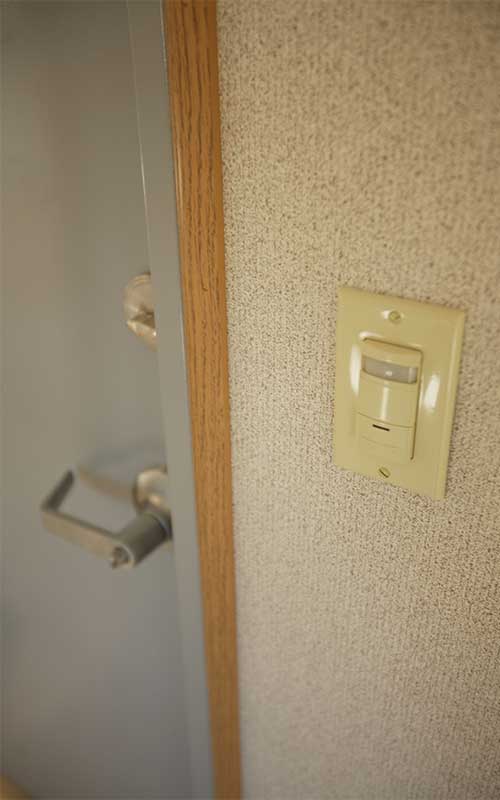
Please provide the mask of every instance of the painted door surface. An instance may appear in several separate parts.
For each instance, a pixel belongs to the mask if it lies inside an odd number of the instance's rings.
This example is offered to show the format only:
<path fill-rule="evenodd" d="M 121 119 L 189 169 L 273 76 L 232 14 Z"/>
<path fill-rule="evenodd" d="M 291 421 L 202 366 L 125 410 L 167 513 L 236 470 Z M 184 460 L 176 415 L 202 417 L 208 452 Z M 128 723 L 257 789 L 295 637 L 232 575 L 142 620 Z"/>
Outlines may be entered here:
<path fill-rule="evenodd" d="M 66 470 L 83 463 L 129 483 L 140 468 L 165 459 L 158 359 L 123 324 L 122 291 L 129 278 L 150 267 L 143 192 L 136 96 L 128 11 L 125 2 L 7 2 L 2 5 L 4 242 L 3 279 L 2 606 L 2 770 L 35 797 L 53 800 L 177 798 L 208 795 L 208 780 L 195 775 L 191 731 L 197 727 L 196 713 L 184 699 L 195 671 L 204 671 L 200 661 L 186 671 L 186 637 L 196 636 L 196 620 L 186 633 L 186 611 L 180 614 L 174 548 L 158 550 L 134 570 L 112 571 L 103 561 L 49 534 L 40 524 L 39 503 Z M 133 507 L 78 486 L 68 508 L 88 521 L 117 530 L 134 516 Z M 206 716 L 202 701 L 198 728 L 205 732 Z M 177 260 L 175 240 L 170 257 Z"/>

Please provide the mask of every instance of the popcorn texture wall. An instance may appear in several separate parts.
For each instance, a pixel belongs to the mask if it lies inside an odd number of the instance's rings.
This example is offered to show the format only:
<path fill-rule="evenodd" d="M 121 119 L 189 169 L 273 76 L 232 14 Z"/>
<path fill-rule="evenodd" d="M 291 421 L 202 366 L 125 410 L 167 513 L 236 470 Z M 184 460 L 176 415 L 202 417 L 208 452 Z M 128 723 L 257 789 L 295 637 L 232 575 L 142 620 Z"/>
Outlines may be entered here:
<path fill-rule="evenodd" d="M 500 254 L 500 4 L 487 2 L 370 2 L 270 0 L 220 0 L 218 14 L 223 143 L 241 703 L 245 796 L 249 798 L 396 800 L 407 797 L 458 800 L 500 796 Z M 446 501 L 436 502 L 335 468 L 332 444 L 336 293 L 342 284 L 466 309 L 467 321 Z"/>

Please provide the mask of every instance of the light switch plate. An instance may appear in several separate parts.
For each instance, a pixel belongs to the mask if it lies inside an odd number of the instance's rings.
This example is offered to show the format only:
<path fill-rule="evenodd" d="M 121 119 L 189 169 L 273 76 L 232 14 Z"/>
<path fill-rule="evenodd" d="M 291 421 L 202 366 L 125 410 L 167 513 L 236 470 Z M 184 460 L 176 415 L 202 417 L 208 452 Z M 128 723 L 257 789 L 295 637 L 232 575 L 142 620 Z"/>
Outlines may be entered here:
<path fill-rule="evenodd" d="M 445 497 L 447 466 L 458 378 L 465 314 L 460 310 L 344 287 L 339 290 L 337 319 L 334 424 L 334 459 L 337 466 L 438 499 Z M 361 342 L 366 338 L 378 340 L 419 350 L 422 354 L 422 367 L 419 391 L 414 453 L 409 463 L 394 463 L 361 446 L 356 437 L 356 414 L 361 364 Z"/>

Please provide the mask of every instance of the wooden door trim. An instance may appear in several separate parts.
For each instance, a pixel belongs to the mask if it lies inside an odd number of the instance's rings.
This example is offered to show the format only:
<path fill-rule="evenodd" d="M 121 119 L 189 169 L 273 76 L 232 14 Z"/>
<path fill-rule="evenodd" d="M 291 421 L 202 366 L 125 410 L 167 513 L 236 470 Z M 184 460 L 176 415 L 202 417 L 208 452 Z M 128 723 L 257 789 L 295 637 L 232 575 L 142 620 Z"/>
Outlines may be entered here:
<path fill-rule="evenodd" d="M 190 404 L 207 675 L 210 710 L 215 792 L 217 798 L 239 799 L 241 791 L 234 560 L 232 520 L 232 484 L 223 209 L 216 8 L 215 0 L 164 0 L 165 32 L 176 188 L 185 342 Z"/>

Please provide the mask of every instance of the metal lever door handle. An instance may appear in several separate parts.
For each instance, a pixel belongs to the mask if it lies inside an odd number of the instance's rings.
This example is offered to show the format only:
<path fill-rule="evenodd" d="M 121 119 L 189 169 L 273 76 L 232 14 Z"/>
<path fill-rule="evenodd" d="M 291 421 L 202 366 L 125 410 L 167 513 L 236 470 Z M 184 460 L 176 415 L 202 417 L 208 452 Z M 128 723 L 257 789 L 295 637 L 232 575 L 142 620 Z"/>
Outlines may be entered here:
<path fill-rule="evenodd" d="M 60 511 L 60 507 L 74 484 L 74 474 L 68 471 L 41 505 L 41 514 L 44 525 L 51 532 L 97 555 L 107 559 L 111 567 L 135 566 L 154 550 L 172 537 L 170 515 L 165 508 L 160 509 L 157 504 L 142 503 L 142 510 L 133 521 L 116 534 Z"/>

